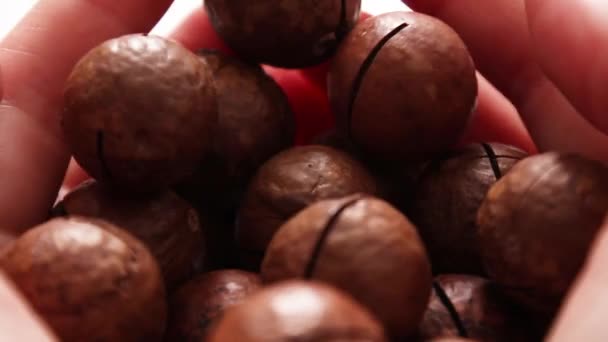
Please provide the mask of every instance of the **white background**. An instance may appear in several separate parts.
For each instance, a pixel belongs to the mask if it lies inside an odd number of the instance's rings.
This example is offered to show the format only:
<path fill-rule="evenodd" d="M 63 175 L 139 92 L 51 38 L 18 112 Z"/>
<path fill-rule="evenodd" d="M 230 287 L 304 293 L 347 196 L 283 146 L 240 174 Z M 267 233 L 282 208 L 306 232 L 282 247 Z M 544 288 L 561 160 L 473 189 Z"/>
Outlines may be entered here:
<path fill-rule="evenodd" d="M 39 1 L 37 0 L 0 0 L 0 39 L 2 39 L 27 12 L 32 7 Z M 175 0 L 173 5 L 168 13 L 163 19 L 157 28 L 160 32 L 167 32 L 187 16 L 190 11 L 201 6 L 202 0 Z M 372 14 L 376 14 L 396 10 L 401 10 L 407 8 L 398 0 L 362 0 L 364 10 Z M 62 0 L 40 0 L 43 1 L 64 1 Z"/>

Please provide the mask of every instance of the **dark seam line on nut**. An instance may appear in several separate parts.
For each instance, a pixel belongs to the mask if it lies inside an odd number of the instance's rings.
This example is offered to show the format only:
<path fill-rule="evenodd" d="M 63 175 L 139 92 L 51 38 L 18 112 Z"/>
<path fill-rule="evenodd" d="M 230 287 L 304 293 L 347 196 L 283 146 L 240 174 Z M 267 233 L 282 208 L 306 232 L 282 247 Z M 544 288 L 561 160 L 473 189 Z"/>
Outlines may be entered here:
<path fill-rule="evenodd" d="M 418 174 L 417 181 L 419 181 L 423 180 L 427 177 L 440 169 L 442 163 L 452 158 L 446 154 L 438 157 L 425 164 L 422 168 L 421 172 Z"/>
<path fill-rule="evenodd" d="M 509 155 L 504 155 L 496 154 L 496 158 L 499 159 L 497 158 L 508 159 L 512 159 L 519 160 L 523 158 L 521 157 L 520 157 Z"/>
<path fill-rule="evenodd" d="M 66 209 L 63 201 L 60 201 L 55 207 L 50 210 L 50 217 L 61 217 L 68 216 L 69 214 Z"/>
<path fill-rule="evenodd" d="M 104 135 L 103 131 L 98 131 L 97 133 L 97 137 L 96 141 L 97 145 L 97 155 L 100 161 L 102 168 L 104 174 L 110 179 L 112 179 L 112 175 L 110 171 L 105 158 L 104 149 Z"/>
<path fill-rule="evenodd" d="M 339 21 L 336 31 L 336 37 L 339 42 L 347 34 L 348 30 L 346 16 L 346 0 L 341 0 L 340 18 Z"/>
<path fill-rule="evenodd" d="M 502 173 L 499 166 L 497 159 L 497 157 L 495 153 L 489 144 L 485 143 L 481 144 L 486 153 L 488 157 L 493 171 L 495 176 L 496 180 L 498 180 L 502 177 Z"/>
<path fill-rule="evenodd" d="M 313 251 L 304 272 L 304 278 L 308 279 L 312 278 L 317 261 L 321 252 L 322 248 L 330 233 L 332 229 L 336 224 L 343 211 L 363 198 L 365 196 L 359 196 L 345 203 L 339 208 L 335 212 L 328 220 L 319 237 L 313 249 Z"/>
<path fill-rule="evenodd" d="M 364 77 L 379 53 L 389 40 L 405 28 L 409 26 L 406 22 L 396 27 L 380 40 L 374 47 L 370 53 L 365 59 L 362 64 L 354 80 L 349 99 L 347 111 L 347 130 L 348 138 L 352 138 L 351 128 L 352 122 L 352 114 L 354 103 L 358 95 L 358 93 L 362 85 Z"/>
<path fill-rule="evenodd" d="M 452 320 L 456 327 L 460 337 L 466 338 L 468 335 L 463 323 L 460 318 L 453 304 L 439 283 L 435 281 L 433 281 L 432 285 L 439 299 L 444 306 L 447 310 Z"/>

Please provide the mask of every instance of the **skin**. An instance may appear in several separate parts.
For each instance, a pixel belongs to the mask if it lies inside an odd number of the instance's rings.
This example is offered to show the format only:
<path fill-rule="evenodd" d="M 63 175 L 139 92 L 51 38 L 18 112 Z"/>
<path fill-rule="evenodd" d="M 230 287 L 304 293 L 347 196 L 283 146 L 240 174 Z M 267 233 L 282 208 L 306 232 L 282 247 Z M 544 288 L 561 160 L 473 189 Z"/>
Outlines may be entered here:
<path fill-rule="evenodd" d="M 466 135 L 466 140 L 499 140 L 527 149 L 574 151 L 608 162 L 608 115 L 604 114 L 608 105 L 604 92 L 608 66 L 602 57 L 608 48 L 608 8 L 602 0 L 406 0 L 411 7 L 444 20 L 460 34 L 469 47 L 478 69 L 486 78 L 479 75 L 479 105 Z M 0 44 L 3 98 L 0 107 L 1 128 L 0 143 L 0 227 L 8 231 L 20 231 L 42 221 L 51 206 L 62 183 L 68 162 L 68 153 L 61 138 L 58 120 L 63 83 L 76 60 L 91 48 L 107 39 L 129 33 L 149 31 L 171 4 L 171 0 L 100 0 L 90 1 L 68 0 L 40 0 L 36 7 Z M 608 297 L 605 292 L 608 281 L 608 235 L 605 228 L 598 237 L 588 260 L 549 337 L 548 341 L 606 341 L 608 330 L 603 319 L 608 313 Z M 0 340 L 19 341 L 55 341 L 10 284 L 0 275 Z M 303 71 L 270 71 L 285 90 L 300 121 L 310 112 L 315 120 L 327 122 L 327 117 L 319 114 L 328 112 L 321 74 L 324 68 L 314 68 Z M 169 36 L 192 48 L 223 48 L 223 44 L 210 28 L 206 14 L 198 9 Z M 67 185 L 84 176 L 75 166 L 68 171 Z M 313 134 L 311 122 L 304 121 L 300 124 Z"/>

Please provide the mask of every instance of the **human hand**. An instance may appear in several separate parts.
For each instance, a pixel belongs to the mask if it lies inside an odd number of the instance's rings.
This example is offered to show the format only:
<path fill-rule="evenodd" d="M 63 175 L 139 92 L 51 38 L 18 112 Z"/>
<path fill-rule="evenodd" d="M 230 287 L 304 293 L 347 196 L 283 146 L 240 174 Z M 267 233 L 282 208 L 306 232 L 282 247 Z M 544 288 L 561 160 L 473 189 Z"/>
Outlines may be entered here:
<path fill-rule="evenodd" d="M 403 0 L 413 9 L 435 16 L 445 21 L 459 33 L 469 48 L 479 71 L 515 105 L 539 150 L 552 150 L 571 151 L 608 162 L 608 99 L 603 93 L 607 80 L 608 65 L 601 56 L 608 48 L 608 6 L 604 1 L 532 0 L 495 0 L 491 1 L 473 0 L 450 1 L 444 0 Z M 585 266 L 549 336 L 548 341 L 606 341 L 608 334 L 603 318 L 606 314 L 608 275 L 605 266 L 608 261 L 608 234 L 605 227 L 598 237 Z M 487 84 L 480 83 L 480 102 L 497 109 L 498 104 L 486 94 L 492 92 Z M 498 114 L 490 121 L 498 123 L 501 119 Z"/>
<path fill-rule="evenodd" d="M 64 81 L 75 62 L 89 49 L 107 39 L 129 33 L 149 31 L 172 2 L 168 0 L 127 0 L 119 2 L 109 0 L 83 1 L 71 0 L 60 1 L 43 0 L 0 45 L 0 66 L 3 70 L 4 98 L 0 111 L 3 133 L 0 137 L 0 169 L 3 173 L 0 179 L 0 224 L 5 231 L 17 233 L 45 218 L 62 182 L 69 155 L 62 139 L 57 117 L 61 107 L 61 91 Z M 608 161 L 608 137 L 594 130 L 581 119 L 554 88 L 533 78 L 533 70 L 542 75 L 538 68 L 525 69 L 521 77 L 511 83 L 514 61 L 526 62 L 526 56 L 531 56 L 528 40 L 510 38 L 518 49 L 505 48 L 508 53 L 483 63 L 484 48 L 493 45 L 479 42 L 480 37 L 470 38 L 463 29 L 467 26 L 494 25 L 496 29 L 515 30 L 525 24 L 523 6 L 517 8 L 511 0 L 494 1 L 491 5 L 480 1 L 468 0 L 457 3 L 465 10 L 467 5 L 488 9 L 488 18 L 498 13 L 514 13 L 506 23 L 493 19 L 491 23 L 477 22 L 448 22 L 458 30 L 469 45 L 481 71 L 517 106 L 540 149 L 556 149 L 577 151 Z M 298 119 L 300 140 L 332 124 L 324 88 L 324 66 L 302 71 L 269 70 L 288 95 Z M 534 147 L 515 110 L 504 97 L 481 78 L 479 105 L 467 134 L 467 140 L 495 140 L 510 143 L 532 151 Z M 1 340 L 42 341 L 51 339 L 13 289 L 0 280 L 0 335 Z M 212 30 L 205 14 L 198 9 L 169 36 L 190 48 L 225 48 Z M 503 5 L 508 11 L 491 12 L 492 6 Z M 570 132 L 568 141 L 558 138 L 565 132 Z M 426 7 L 438 1 L 424 1 Z M 67 181 L 74 182 L 76 171 Z M 518 52 L 524 56 L 510 56 Z M 542 120 L 552 114 L 551 120 Z"/>

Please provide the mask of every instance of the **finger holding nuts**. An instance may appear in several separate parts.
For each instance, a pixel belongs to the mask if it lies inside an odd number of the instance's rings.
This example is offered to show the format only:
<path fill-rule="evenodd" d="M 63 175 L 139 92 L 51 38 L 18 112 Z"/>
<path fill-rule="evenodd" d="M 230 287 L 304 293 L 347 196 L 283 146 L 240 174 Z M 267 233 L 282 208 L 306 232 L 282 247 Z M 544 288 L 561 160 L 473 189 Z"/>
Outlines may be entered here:
<path fill-rule="evenodd" d="M 372 341 L 438 339 L 445 341 L 536 341 L 543 337 L 525 320 L 550 322 L 577 273 L 608 206 L 606 167 L 577 156 L 554 152 L 528 157 L 519 149 L 497 143 L 478 143 L 460 148 L 455 147 L 475 110 L 478 92 L 474 64 L 464 43 L 447 24 L 419 13 L 393 12 L 358 22 L 360 0 L 224 0 L 206 0 L 211 23 L 234 51 L 235 57 L 209 51 L 192 52 L 174 41 L 149 35 L 129 35 L 111 39 L 92 49 L 76 65 L 66 83 L 61 124 L 75 159 L 96 179 L 71 192 L 54 210 L 61 216 L 0 243 L 0 265 L 62 341 L 159 341 Z M 325 107 L 332 106 L 338 124 L 334 135 L 316 140 L 323 145 L 290 146 L 308 123 L 298 110 L 297 123 L 292 112 L 325 91 L 315 84 L 317 95 L 296 92 L 269 67 L 258 63 L 291 68 L 316 65 L 332 57 Z M 208 235 L 201 234 L 207 220 L 214 223 Z M 468 273 L 432 276 L 432 271 Z M 234 268 L 260 269 L 259 274 Z M 209 249 L 211 260 L 200 258 Z"/>

